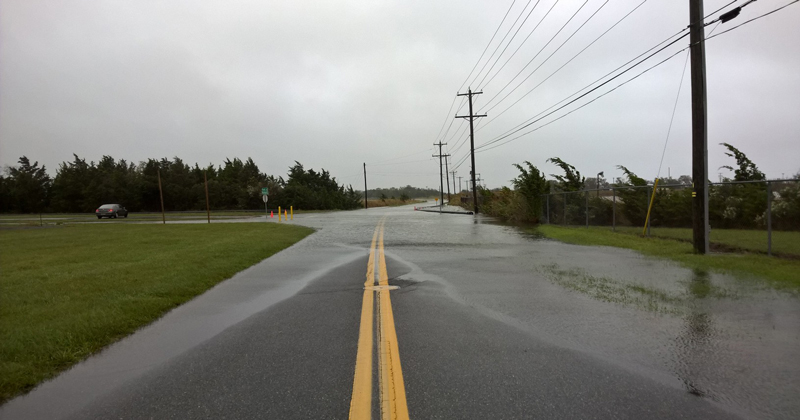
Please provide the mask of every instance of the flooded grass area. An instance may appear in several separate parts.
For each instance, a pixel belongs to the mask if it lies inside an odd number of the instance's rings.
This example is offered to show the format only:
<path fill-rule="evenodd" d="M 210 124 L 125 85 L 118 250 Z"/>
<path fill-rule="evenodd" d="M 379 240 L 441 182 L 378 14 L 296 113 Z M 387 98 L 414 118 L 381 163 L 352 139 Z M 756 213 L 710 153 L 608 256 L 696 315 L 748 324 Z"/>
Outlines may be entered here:
<path fill-rule="evenodd" d="M 700 270 L 695 270 L 693 279 L 689 281 L 680 281 L 672 285 L 677 287 L 665 287 L 661 285 L 657 286 L 652 284 L 631 283 L 609 276 L 598 276 L 590 274 L 579 268 L 564 268 L 555 263 L 539 266 L 538 271 L 550 280 L 566 288 L 582 293 L 598 300 L 620 304 L 655 313 L 676 315 L 677 316 L 685 315 L 695 309 L 696 299 L 737 299 L 745 292 L 739 289 L 717 285 L 713 285 L 708 272 Z"/>
<path fill-rule="evenodd" d="M 657 238 L 649 238 L 632 235 L 615 233 L 604 229 L 567 228 L 550 225 L 543 225 L 534 229 L 538 234 L 571 244 L 608 246 L 633 249 L 646 255 L 671 259 L 688 268 L 699 270 L 726 272 L 760 282 L 765 281 L 774 288 L 800 293 L 800 260 L 776 258 L 758 254 L 714 253 L 705 256 L 694 254 L 691 243 Z"/>
<path fill-rule="evenodd" d="M 666 369 L 679 380 L 686 392 L 734 408 L 748 418 L 794 419 L 800 410 L 800 391 L 800 342 L 800 262 L 749 254 L 693 255 L 689 243 L 586 229 L 543 226 L 536 229 L 538 233 L 560 242 L 537 239 L 524 234 L 533 243 L 538 242 L 542 261 L 529 264 L 535 278 L 543 278 L 569 295 L 557 301 L 571 312 L 564 320 L 539 320 L 559 338 L 617 361 L 636 361 L 635 365 Z M 562 332 L 564 323 L 570 324 L 568 336 Z M 559 242 L 584 245 L 603 245 L 577 247 Z M 608 247 L 627 248 L 636 252 Z"/>

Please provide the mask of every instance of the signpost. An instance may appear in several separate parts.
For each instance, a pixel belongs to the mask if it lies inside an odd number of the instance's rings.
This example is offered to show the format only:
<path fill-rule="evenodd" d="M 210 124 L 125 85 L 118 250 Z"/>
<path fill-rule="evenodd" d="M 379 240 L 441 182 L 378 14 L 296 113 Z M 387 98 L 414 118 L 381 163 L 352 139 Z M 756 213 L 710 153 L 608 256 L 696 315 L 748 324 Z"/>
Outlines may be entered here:
<path fill-rule="evenodd" d="M 266 218 L 269 218 L 269 211 L 267 208 L 267 201 L 269 201 L 269 188 L 265 187 L 261 189 L 261 198 L 264 202 L 264 213 Z"/>

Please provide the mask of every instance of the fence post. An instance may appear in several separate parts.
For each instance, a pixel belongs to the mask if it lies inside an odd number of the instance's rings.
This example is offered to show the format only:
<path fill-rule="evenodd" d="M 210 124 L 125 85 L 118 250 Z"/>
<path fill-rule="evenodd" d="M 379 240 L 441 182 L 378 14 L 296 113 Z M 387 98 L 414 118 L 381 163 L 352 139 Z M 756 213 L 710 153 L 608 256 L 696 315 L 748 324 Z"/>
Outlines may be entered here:
<path fill-rule="evenodd" d="M 547 224 L 550 224 L 550 213 L 549 198 L 550 194 L 546 195 L 546 206 L 547 206 L 546 210 Z"/>
<path fill-rule="evenodd" d="M 647 236 L 649 239 L 650 235 L 650 226 L 651 224 L 649 220 L 648 220 L 644 223 L 647 223 Z M 650 197 L 650 187 L 647 187 L 647 196 Z M 650 210 L 650 206 L 648 206 L 647 208 L 649 212 Z M 655 192 L 654 190 L 653 192 Z"/>
<path fill-rule="evenodd" d="M 767 225 L 768 237 L 767 235 L 768 243 L 768 256 L 771 256 L 772 235 L 771 216 L 772 192 L 771 187 L 771 183 L 767 180 L 767 195 L 768 193 L 767 202 Z"/>
<path fill-rule="evenodd" d="M 615 231 L 616 223 L 616 191 L 613 187 L 612 190 L 613 197 L 612 204 L 612 231 Z"/>
<path fill-rule="evenodd" d="M 564 203 L 563 218 L 565 228 L 567 225 L 567 196 L 566 191 L 563 195 L 564 199 L 563 198 Z"/>
<path fill-rule="evenodd" d="M 588 195 L 589 197 L 588 191 L 586 191 L 584 192 L 585 196 L 585 211 L 586 225 L 587 230 L 589 226 L 589 220 L 588 201 Z"/>

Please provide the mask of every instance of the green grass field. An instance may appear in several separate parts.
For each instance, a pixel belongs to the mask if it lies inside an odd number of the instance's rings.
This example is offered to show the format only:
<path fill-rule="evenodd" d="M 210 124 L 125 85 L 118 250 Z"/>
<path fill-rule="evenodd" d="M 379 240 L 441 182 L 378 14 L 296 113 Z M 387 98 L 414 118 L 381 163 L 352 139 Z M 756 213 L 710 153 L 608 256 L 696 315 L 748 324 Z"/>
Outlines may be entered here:
<path fill-rule="evenodd" d="M 252 223 L 216 224 L 206 224 L 80 224 L 41 228 L 28 228 L 0 230 L 0 362 L 0 402 L 31 389 L 37 384 L 158 318 L 166 312 L 202 293 L 219 282 L 293 244 L 313 232 L 309 228 L 273 223 Z"/>
<path fill-rule="evenodd" d="M 147 221 L 151 222 L 162 221 L 162 213 L 140 213 L 132 212 L 128 218 L 106 219 L 97 219 L 93 213 L 60 213 L 42 214 L 40 219 L 40 214 L 6 214 L 0 215 L 0 227 L 18 225 L 37 226 L 42 225 L 57 225 L 71 223 L 97 223 L 101 222 L 126 223 Z M 264 211 L 217 211 L 211 213 L 211 221 L 235 218 L 245 218 L 265 215 Z M 206 220 L 208 216 L 206 212 L 168 212 L 164 215 L 167 221 L 190 220 Z"/>
<path fill-rule="evenodd" d="M 744 250 L 767 253 L 767 232 L 763 230 L 714 229 L 712 228 L 709 238 L 710 242 Z M 776 253 L 800 256 L 800 232 L 786 231 L 772 231 L 772 251 Z M 692 228 L 665 228 L 653 227 L 650 235 L 654 237 L 692 241 Z M 641 235 L 643 228 L 627 227 L 617 227 L 617 232 L 631 234 Z M 589 227 L 593 229 L 611 230 L 606 227 Z"/>
<path fill-rule="evenodd" d="M 547 237 L 568 243 L 584 245 L 611 246 L 632 249 L 647 255 L 675 260 L 688 268 L 709 269 L 747 277 L 757 277 L 765 279 L 774 288 L 800 292 L 800 261 L 792 259 L 785 259 L 756 254 L 713 253 L 705 256 L 694 254 L 691 243 L 669 239 L 640 237 L 632 234 L 616 233 L 604 228 L 593 228 L 563 227 L 551 225 L 540 225 L 532 230 Z"/>

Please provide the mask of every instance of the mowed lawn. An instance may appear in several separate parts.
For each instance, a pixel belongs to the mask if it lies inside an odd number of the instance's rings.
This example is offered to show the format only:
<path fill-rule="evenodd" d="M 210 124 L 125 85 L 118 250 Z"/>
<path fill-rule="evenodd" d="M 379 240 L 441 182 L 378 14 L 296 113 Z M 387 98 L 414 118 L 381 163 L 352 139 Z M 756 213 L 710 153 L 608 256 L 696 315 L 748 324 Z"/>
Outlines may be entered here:
<path fill-rule="evenodd" d="M 744 250 L 767 253 L 767 230 L 716 229 L 712 228 L 709 238 L 710 242 Z M 772 231 L 772 252 L 776 253 L 800 256 L 800 232 L 786 231 Z M 650 235 L 654 237 L 692 241 L 692 228 L 668 228 L 652 227 Z M 642 228 L 632 227 L 618 227 L 616 232 L 642 235 Z M 591 229 L 611 229 L 600 227 L 592 227 Z"/>
<path fill-rule="evenodd" d="M 166 312 L 202 293 L 219 282 L 293 244 L 313 232 L 310 228 L 272 223 L 236 223 L 232 224 L 149 224 L 92 224 L 10 230 L 0 230 L 0 363 L 0 402 L 26 391 L 95 352 L 158 318 Z"/>

